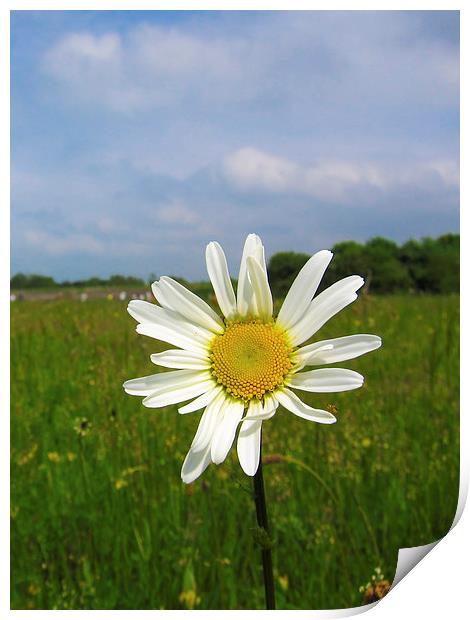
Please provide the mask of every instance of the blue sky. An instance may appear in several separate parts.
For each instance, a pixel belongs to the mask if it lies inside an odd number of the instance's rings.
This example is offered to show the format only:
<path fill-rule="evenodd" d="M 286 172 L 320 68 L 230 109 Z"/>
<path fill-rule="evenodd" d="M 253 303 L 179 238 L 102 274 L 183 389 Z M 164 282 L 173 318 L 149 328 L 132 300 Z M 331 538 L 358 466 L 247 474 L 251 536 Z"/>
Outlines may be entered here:
<path fill-rule="evenodd" d="M 459 20 L 457 12 L 355 12 L 15 11 L 11 19 L 12 164 L 11 271 L 46 273 L 62 279 L 123 273 L 143 276 L 173 274 L 193 279 L 205 277 L 204 246 L 210 240 L 221 241 L 234 275 L 246 233 L 260 233 L 269 255 L 282 249 L 311 253 L 345 239 L 365 240 L 377 234 L 398 240 L 459 230 Z"/>

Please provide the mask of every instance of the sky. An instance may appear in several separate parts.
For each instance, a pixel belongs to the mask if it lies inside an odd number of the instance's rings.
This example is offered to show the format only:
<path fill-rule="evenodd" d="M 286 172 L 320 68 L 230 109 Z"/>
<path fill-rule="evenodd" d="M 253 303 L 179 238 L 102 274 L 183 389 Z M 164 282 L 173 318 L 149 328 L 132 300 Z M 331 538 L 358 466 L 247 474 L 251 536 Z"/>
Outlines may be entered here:
<path fill-rule="evenodd" d="M 232 273 L 236 275 L 245 236 L 253 231 L 262 237 L 268 257 L 278 251 L 291 250 L 311 254 L 346 239 L 361 241 L 380 235 L 399 241 L 459 231 L 459 16 L 457 11 L 262 11 L 258 12 L 136 11 L 13 11 L 11 18 L 11 272 L 42 273 L 63 280 L 118 273 L 148 277 L 150 273 L 205 279 L 204 246 L 213 239 L 223 244 Z"/>

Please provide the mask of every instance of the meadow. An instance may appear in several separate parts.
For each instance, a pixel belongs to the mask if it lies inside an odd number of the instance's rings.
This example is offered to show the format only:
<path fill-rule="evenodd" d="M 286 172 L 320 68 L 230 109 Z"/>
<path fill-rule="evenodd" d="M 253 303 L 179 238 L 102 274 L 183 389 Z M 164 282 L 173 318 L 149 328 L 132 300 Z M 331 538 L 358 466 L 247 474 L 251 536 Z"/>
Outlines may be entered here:
<path fill-rule="evenodd" d="M 225 464 L 210 467 L 196 483 L 186 486 L 180 481 L 180 470 L 201 413 L 180 415 L 174 406 L 159 410 L 145 409 L 138 399 L 122 392 L 123 380 L 156 372 L 148 354 L 167 348 L 134 332 L 135 323 L 126 312 L 126 302 L 106 300 L 60 301 L 11 303 L 11 606 L 15 609 L 263 609 L 264 597 L 251 479 L 243 474 L 233 449 Z M 364 296 L 329 322 L 314 339 L 370 332 L 382 336 L 384 347 L 359 359 L 337 365 L 357 370 L 367 377 L 363 389 L 339 394 L 310 394 L 309 404 L 336 409 L 338 423 L 329 427 L 302 420 L 283 410 L 263 426 L 264 473 L 273 544 L 277 605 L 285 609 L 323 609 L 362 605 L 361 590 L 375 573 L 392 582 L 399 548 L 425 544 L 446 534 L 454 517 L 459 487 L 459 297 L 455 295 L 420 295 Z"/>

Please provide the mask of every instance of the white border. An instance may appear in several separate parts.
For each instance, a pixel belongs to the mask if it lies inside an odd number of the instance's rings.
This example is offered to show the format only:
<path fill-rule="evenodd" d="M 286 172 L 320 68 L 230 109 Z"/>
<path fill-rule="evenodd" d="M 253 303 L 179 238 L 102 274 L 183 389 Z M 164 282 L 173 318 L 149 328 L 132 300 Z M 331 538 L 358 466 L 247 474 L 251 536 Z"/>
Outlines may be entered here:
<path fill-rule="evenodd" d="M 369 606 L 345 610 L 276 612 L 277 616 L 306 615 L 317 618 L 343 617 L 360 613 L 372 608 L 369 617 L 394 618 L 406 611 L 406 617 L 461 617 L 461 612 L 467 608 L 466 600 L 467 556 L 465 550 L 470 537 L 470 522 L 469 511 L 462 512 L 468 487 L 469 459 L 469 424 L 466 415 L 461 415 L 461 484 L 459 506 L 453 529 L 412 571 L 410 575 L 393 588 L 390 594 L 376 606 Z M 385 2 L 318 1 L 312 2 L 293 0 L 286 2 L 261 0 L 215 1 L 163 0 L 159 2 L 119 0 L 87 0 L 66 2 L 52 1 L 37 2 L 16 0 L 4 2 L 0 10 L 0 33 L 1 39 L 0 78 L 3 84 L 1 104 L 2 108 L 3 145 L 1 150 L 3 179 L 9 177 L 9 10 L 18 10 L 256 10 L 461 10 L 461 58 L 463 67 L 468 56 L 468 39 L 469 35 L 467 11 L 462 2 L 415 1 L 411 3 Z M 0 231 L 2 237 L 0 245 L 0 281 L 2 288 L 0 299 L 0 313 L 3 318 L 9 315 L 9 187 L 4 181 L 1 186 Z M 0 568 L 0 609 L 17 617 L 32 613 L 39 619 L 50 611 L 9 611 L 9 502 L 2 501 L 0 516 L 1 547 L 2 553 Z M 1 419 L 0 452 L 2 459 L 0 477 L 2 498 L 9 497 L 9 421 L 6 412 L 10 402 L 7 395 L 7 403 Z M 98 613 L 111 618 L 116 614 L 150 614 L 165 613 L 173 616 L 191 612 L 165 611 L 94 611 L 55 611 L 57 615 Z M 462 285 L 461 308 L 465 317 L 469 315 L 468 292 L 463 276 L 468 273 L 468 251 L 463 243 L 461 277 Z M 6 360 L 9 355 L 9 330 L 0 330 L 0 346 Z M 5 363 L 0 374 L 2 393 L 9 395 L 9 369 Z M 467 82 L 461 70 L 462 84 L 462 110 L 470 109 Z M 462 346 L 462 376 L 469 376 L 468 356 Z M 468 396 L 463 388 L 461 395 L 461 412 L 468 412 Z M 461 204 L 466 206 L 467 184 L 463 177 L 461 189 Z M 462 233 L 465 239 L 467 215 L 464 209 L 461 214 Z M 468 124 L 463 114 L 461 129 L 461 135 L 468 136 Z M 469 334 L 467 324 L 462 321 L 462 342 Z M 203 610 L 192 612 L 199 615 L 213 615 L 221 612 Z M 462 160 L 467 162 L 466 143 L 462 144 Z M 271 612 L 253 612 L 223 611 L 230 614 L 248 613 L 267 614 Z"/>

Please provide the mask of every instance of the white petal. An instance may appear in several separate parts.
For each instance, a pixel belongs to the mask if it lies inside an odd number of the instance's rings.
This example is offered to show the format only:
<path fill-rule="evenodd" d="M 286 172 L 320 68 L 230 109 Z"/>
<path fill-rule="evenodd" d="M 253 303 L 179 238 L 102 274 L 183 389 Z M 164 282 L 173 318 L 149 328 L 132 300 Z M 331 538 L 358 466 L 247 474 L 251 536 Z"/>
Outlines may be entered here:
<path fill-rule="evenodd" d="M 191 446 L 193 449 L 198 451 L 204 449 L 211 442 L 215 428 L 220 420 L 221 412 L 223 406 L 226 400 L 225 394 L 219 393 L 206 408 L 201 417 L 196 434 L 194 438 Z"/>
<path fill-rule="evenodd" d="M 140 300 L 131 300 L 127 306 L 127 310 L 132 317 L 140 323 L 144 323 L 155 322 L 160 323 L 160 312 L 162 309 L 155 305 L 146 301 Z"/>
<path fill-rule="evenodd" d="M 258 419 L 252 420 L 243 420 L 241 424 L 237 442 L 237 451 L 240 464 L 244 472 L 250 476 L 254 476 L 258 468 L 260 455 L 260 448 L 262 420 Z M 261 413 L 262 407 L 261 402 L 252 401 L 247 412 L 248 416 Z"/>
<path fill-rule="evenodd" d="M 311 356 L 315 356 L 320 355 L 324 350 L 333 350 L 333 345 L 329 344 L 322 344 L 327 341 L 322 341 L 320 342 L 311 344 L 296 350 L 293 355 L 292 358 L 293 365 L 292 372 L 297 372 L 303 368 L 308 365 L 305 360 L 310 358 Z"/>
<path fill-rule="evenodd" d="M 213 332 L 193 323 L 189 322 L 180 314 L 172 310 L 158 306 L 142 300 L 132 300 L 127 307 L 128 311 L 139 323 L 144 324 L 150 323 L 176 330 L 204 344 L 208 343 L 214 336 Z"/>
<path fill-rule="evenodd" d="M 203 394 L 194 400 L 180 408 L 178 410 L 180 414 L 185 414 L 190 413 L 196 411 L 205 407 L 221 392 L 223 388 L 221 386 L 217 386 Z"/>
<path fill-rule="evenodd" d="M 151 354 L 150 359 L 154 364 L 169 368 L 188 369 L 198 370 L 199 369 L 206 369 L 210 368 L 211 363 L 207 354 L 192 352 L 179 349 L 172 349 L 161 353 Z"/>
<path fill-rule="evenodd" d="M 226 258 L 222 248 L 217 242 L 210 242 L 206 249 L 206 260 L 207 270 L 220 308 L 225 317 L 230 318 L 236 313 L 236 299 L 229 273 Z"/>
<path fill-rule="evenodd" d="M 304 403 L 290 389 L 284 388 L 276 392 L 276 398 L 283 407 L 296 415 L 302 418 L 320 423 L 329 424 L 336 422 L 336 418 L 332 414 L 327 411 L 313 408 Z"/>
<path fill-rule="evenodd" d="M 308 307 L 333 256 L 332 252 L 323 250 L 313 255 L 302 268 L 291 286 L 280 309 L 277 321 L 284 329 L 288 329 L 301 319 Z"/>
<path fill-rule="evenodd" d="M 274 416 L 275 413 L 279 404 L 277 400 L 272 394 L 269 394 L 265 396 L 264 401 L 264 405 L 263 410 L 264 414 L 268 416 L 269 418 Z"/>
<path fill-rule="evenodd" d="M 146 397 L 142 402 L 145 407 L 156 408 L 178 403 L 188 400 L 214 388 L 214 383 L 213 379 L 209 379 L 210 380 L 196 382 L 179 387 L 175 387 L 163 390 L 159 390 Z"/>
<path fill-rule="evenodd" d="M 294 388 L 312 392 L 319 392 L 323 393 L 347 391 L 359 388 L 363 385 L 364 377 L 360 374 L 352 370 L 337 368 L 325 368 L 298 373 L 293 375 L 290 379 L 286 381 L 287 385 Z"/>
<path fill-rule="evenodd" d="M 277 400 L 271 395 L 267 395 L 264 400 L 264 404 L 262 408 L 254 413 L 249 411 L 243 420 L 267 420 L 275 415 L 278 404 Z"/>
<path fill-rule="evenodd" d="M 180 314 L 190 321 L 199 325 L 210 331 L 217 333 L 221 333 L 224 329 L 224 325 L 222 320 L 206 302 L 176 281 L 163 275 L 158 282 L 152 285 L 152 289 L 160 304 Z"/>
<path fill-rule="evenodd" d="M 189 484 L 198 478 L 205 470 L 211 461 L 210 448 L 209 444 L 204 450 L 198 451 L 191 447 L 184 461 L 181 472 L 181 477 L 184 483 Z"/>
<path fill-rule="evenodd" d="M 176 327 L 170 328 L 171 327 L 157 325 L 153 323 L 146 323 L 144 324 L 138 324 L 136 328 L 137 333 L 142 334 L 187 350 L 202 354 L 202 355 L 207 354 L 207 344 L 205 345 L 195 338 L 193 338 L 181 330 Z"/>
<path fill-rule="evenodd" d="M 292 327 L 288 331 L 289 336 L 292 344 L 296 346 L 307 340 L 327 322 L 332 317 L 357 298 L 356 291 L 363 285 L 364 281 L 360 276 L 350 276 L 337 282 L 325 290 L 316 297 L 312 301 L 301 319 Z"/>
<path fill-rule="evenodd" d="M 164 291 L 161 290 L 160 285 L 160 281 L 154 281 L 151 286 L 152 291 L 155 298 L 161 306 L 168 309 L 173 308 L 169 300 L 165 295 Z"/>
<path fill-rule="evenodd" d="M 179 371 L 164 372 L 129 380 L 123 383 L 123 387 L 128 394 L 146 396 L 158 390 L 171 388 L 181 386 L 198 381 L 205 381 L 210 377 L 210 373 L 202 371 L 184 370 L 177 370 Z"/>
<path fill-rule="evenodd" d="M 266 271 L 262 267 L 254 257 L 247 257 L 247 267 L 254 294 L 256 306 L 256 315 L 263 319 L 267 320 L 272 317 L 273 309 L 273 303 L 271 291 L 269 285 Z"/>
<path fill-rule="evenodd" d="M 254 234 L 249 234 L 245 242 L 241 260 L 237 288 L 237 312 L 242 316 L 249 314 L 254 314 L 255 309 L 254 304 L 254 295 L 252 286 L 248 276 L 246 260 L 249 256 L 253 256 L 259 260 L 260 264 L 265 264 L 264 255 L 264 249 L 260 238 Z"/>
<path fill-rule="evenodd" d="M 338 338 L 325 340 L 300 348 L 296 353 L 298 363 L 303 366 L 335 363 L 347 360 L 353 359 L 380 347 L 382 343 L 381 338 L 375 335 L 363 334 L 357 334 Z"/>
<path fill-rule="evenodd" d="M 142 324 L 152 323 L 180 331 L 205 343 L 213 338 L 214 334 L 200 325 L 190 322 L 179 313 L 171 309 L 161 307 L 143 300 L 133 300 L 129 302 L 127 309 L 130 315 Z"/>
<path fill-rule="evenodd" d="M 214 463 L 219 464 L 224 461 L 233 443 L 237 427 L 239 422 L 243 416 L 244 406 L 241 401 L 226 401 L 221 410 L 222 416 L 215 430 L 211 444 L 211 458 Z"/>

